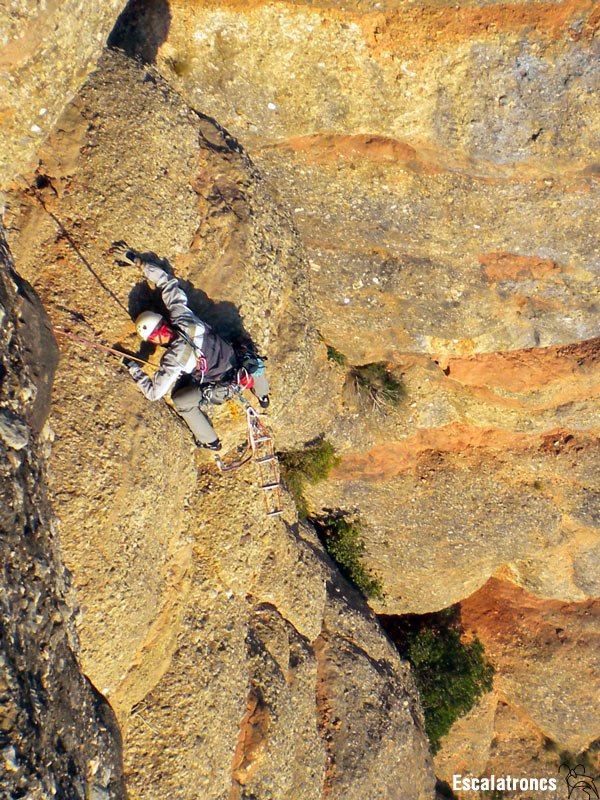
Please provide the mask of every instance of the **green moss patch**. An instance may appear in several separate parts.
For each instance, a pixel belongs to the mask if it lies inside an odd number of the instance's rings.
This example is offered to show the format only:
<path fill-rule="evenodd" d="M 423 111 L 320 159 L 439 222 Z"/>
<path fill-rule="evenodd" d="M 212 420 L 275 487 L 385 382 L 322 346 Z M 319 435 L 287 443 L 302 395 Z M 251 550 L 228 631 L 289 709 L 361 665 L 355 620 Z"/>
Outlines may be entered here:
<path fill-rule="evenodd" d="M 348 362 L 346 356 L 334 347 L 330 345 L 327 345 L 327 359 L 332 361 L 341 366 L 346 366 Z"/>
<path fill-rule="evenodd" d="M 300 449 L 281 453 L 279 455 L 284 481 L 294 498 L 300 517 L 305 519 L 308 515 L 308 509 L 304 494 L 306 484 L 315 484 L 326 479 L 331 471 L 339 462 L 339 458 L 330 442 L 323 440 L 319 440 Z"/>
<path fill-rule="evenodd" d="M 447 734 L 454 722 L 473 707 L 480 696 L 492 688 L 494 668 L 485 658 L 483 646 L 477 638 L 465 640 L 458 618 L 458 609 L 454 607 L 444 612 L 419 616 L 409 615 L 402 617 L 380 617 L 381 622 L 403 656 L 411 663 L 424 710 L 426 731 L 434 754 L 439 750 L 441 738 Z"/>
<path fill-rule="evenodd" d="M 383 600 L 384 594 L 381 580 L 377 577 L 373 576 L 363 563 L 363 557 L 365 549 L 362 526 L 359 520 L 347 519 L 343 514 L 334 514 L 311 520 L 315 526 L 320 538 L 328 552 L 335 561 L 343 574 L 367 598 Z"/>

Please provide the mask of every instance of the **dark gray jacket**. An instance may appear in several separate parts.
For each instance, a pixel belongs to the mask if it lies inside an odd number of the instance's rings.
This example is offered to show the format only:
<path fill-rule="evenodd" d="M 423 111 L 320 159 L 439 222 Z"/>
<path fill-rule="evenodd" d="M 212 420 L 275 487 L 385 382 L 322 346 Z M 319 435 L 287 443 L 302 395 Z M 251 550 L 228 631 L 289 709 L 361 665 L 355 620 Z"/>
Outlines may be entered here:
<path fill-rule="evenodd" d="M 159 369 L 152 377 L 147 376 L 138 364 L 132 365 L 128 370 L 142 392 L 149 400 L 157 400 L 165 396 L 183 374 L 193 374 L 199 383 L 218 382 L 235 364 L 235 356 L 233 348 L 192 313 L 187 304 L 187 297 L 174 276 L 169 276 L 159 264 L 144 262 L 142 269 L 143 275 L 160 289 L 163 302 L 168 312 L 168 321 L 178 335 L 168 347 L 161 359 Z M 205 360 L 203 373 L 199 368 L 201 355 Z"/>

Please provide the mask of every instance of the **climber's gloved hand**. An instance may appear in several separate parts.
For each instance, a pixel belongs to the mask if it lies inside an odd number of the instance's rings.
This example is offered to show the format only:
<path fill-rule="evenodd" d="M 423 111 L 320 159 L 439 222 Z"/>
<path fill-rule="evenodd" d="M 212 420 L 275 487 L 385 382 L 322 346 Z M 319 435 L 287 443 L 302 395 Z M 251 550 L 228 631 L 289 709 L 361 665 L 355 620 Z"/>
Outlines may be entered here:
<path fill-rule="evenodd" d="M 120 264 L 131 265 L 136 265 L 136 262 L 139 258 L 139 254 L 133 249 L 123 240 L 116 241 L 118 242 L 113 242 L 110 251 L 114 257 L 116 262 Z"/>
<path fill-rule="evenodd" d="M 133 366 L 137 366 L 137 361 L 132 358 L 129 353 L 124 350 L 122 346 L 118 342 L 112 346 L 113 351 L 117 351 L 113 354 L 119 359 L 119 363 L 127 369 Z"/>

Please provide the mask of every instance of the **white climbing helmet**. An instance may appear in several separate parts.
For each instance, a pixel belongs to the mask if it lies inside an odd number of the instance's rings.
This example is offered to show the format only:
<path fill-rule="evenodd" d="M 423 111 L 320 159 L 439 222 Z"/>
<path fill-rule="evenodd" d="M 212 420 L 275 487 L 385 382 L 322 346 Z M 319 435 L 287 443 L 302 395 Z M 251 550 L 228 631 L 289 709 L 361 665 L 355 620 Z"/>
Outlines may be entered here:
<path fill-rule="evenodd" d="M 135 320 L 136 329 L 139 336 L 145 341 L 147 341 L 160 325 L 164 322 L 164 318 L 158 313 L 151 311 L 144 311 Z"/>

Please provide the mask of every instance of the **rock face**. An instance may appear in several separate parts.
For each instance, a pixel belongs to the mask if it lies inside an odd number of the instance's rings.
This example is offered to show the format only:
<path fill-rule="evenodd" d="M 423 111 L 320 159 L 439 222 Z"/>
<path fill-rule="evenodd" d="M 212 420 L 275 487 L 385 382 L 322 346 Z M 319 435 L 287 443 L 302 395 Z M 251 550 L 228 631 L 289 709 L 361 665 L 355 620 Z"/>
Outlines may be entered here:
<path fill-rule="evenodd" d="M 0 10 L 0 187 L 3 187 L 31 161 L 44 138 L 53 127 L 66 102 L 72 97 L 86 74 L 92 68 L 115 21 L 117 13 L 124 4 L 121 0 L 110 0 L 85 6 L 76 0 L 51 0 L 41 3 L 36 0 L 9 0 Z"/>
<path fill-rule="evenodd" d="M 599 533 L 595 505 L 599 455 L 597 437 L 588 433 L 560 430 L 538 435 L 514 434 L 456 424 L 434 431 L 420 433 L 401 442 L 376 446 L 363 454 L 347 456 L 335 472 L 334 479 L 312 491 L 313 501 L 321 507 L 359 509 L 367 521 L 368 564 L 383 577 L 388 594 L 385 604 L 376 605 L 387 613 L 421 613 L 442 609 L 472 594 L 491 574 L 503 575 L 541 596 L 579 601 L 598 593 L 595 557 Z"/>
<path fill-rule="evenodd" d="M 597 521 L 589 500 L 597 494 L 597 251 L 595 229 L 599 188 L 593 143 L 599 122 L 590 105 L 598 77 L 596 5 L 581 3 L 399 8 L 394 4 L 328 6 L 172 2 L 167 37 L 154 56 L 160 69 L 184 94 L 249 142 L 257 163 L 292 208 L 310 266 L 316 323 L 323 337 L 353 364 L 382 361 L 402 375 L 407 397 L 394 413 L 381 414 L 339 391 L 346 372 L 331 366 L 326 378 L 334 404 L 333 418 L 322 413 L 322 427 L 344 456 L 331 482 L 312 493 L 315 510 L 336 506 L 361 514 L 367 524 L 367 559 L 385 580 L 388 612 L 431 612 L 468 596 L 494 574 L 504 574 L 538 595 L 576 602 L 598 592 L 589 561 L 598 542 Z M 134 52 L 144 45 L 130 28 L 123 29 Z"/>
<path fill-rule="evenodd" d="M 503 666 L 494 689 L 515 708 L 528 713 L 539 728 L 554 742 L 561 742 L 570 753 L 580 753 L 592 745 L 597 737 L 597 720 L 593 709 L 599 697 L 600 679 L 598 668 L 598 616 L 600 609 L 597 599 L 568 604 L 553 600 L 541 600 L 507 583 L 492 579 L 484 588 L 461 604 L 461 616 L 466 629 L 475 631 L 484 644 L 490 658 Z M 580 696 L 582 686 L 586 686 L 586 697 L 591 702 L 582 708 Z"/>
<path fill-rule="evenodd" d="M 12 192 L 6 219 L 18 269 L 35 286 L 55 323 L 91 340 L 135 345 L 130 318 L 152 297 L 131 271 L 114 269 L 107 248 L 119 237 L 170 259 L 197 311 L 227 337 L 246 331 L 266 354 L 274 392 L 271 423 L 281 450 L 326 434 L 343 457 L 329 480 L 309 490 L 313 513 L 336 508 L 362 518 L 366 565 L 383 579 L 386 613 L 429 612 L 462 600 L 463 620 L 484 642 L 497 669 L 495 690 L 452 729 L 435 763 L 441 779 L 462 772 L 554 774 L 562 750 L 585 751 L 600 735 L 588 704 L 594 685 L 591 626 L 598 592 L 598 398 L 600 390 L 597 275 L 598 115 L 592 112 L 598 77 L 598 7 L 591 2 L 431 5 L 195 2 L 131 0 L 109 41 L 147 66 L 107 52 L 37 154 L 41 160 L 26 191 Z M 51 500 L 60 518 L 64 554 L 84 610 L 79 626 L 84 670 L 113 705 L 123 728 L 128 782 L 134 795 L 222 798 L 432 797 L 432 775 L 410 677 L 367 609 L 333 570 L 311 528 L 299 524 L 289 501 L 279 521 L 265 523 L 249 471 L 218 478 L 208 459 L 191 451 L 188 431 L 164 404 L 148 405 L 105 355 L 65 342 L 51 417 L 57 437 L 52 458 Z M 357 391 L 352 366 L 381 361 L 403 383 L 404 397 L 393 408 Z M 224 407 L 213 415 L 230 456 L 243 437 L 241 417 Z M 10 447 L 21 447 L 28 431 L 6 414 L 0 426 Z M 60 79 L 44 106 L 56 114 L 74 79 Z M 9 94 L 19 132 L 32 125 L 13 89 Z M 36 144 L 29 138 L 3 151 L 22 163 Z M 326 360 L 324 341 L 345 357 L 345 365 Z"/>
<path fill-rule="evenodd" d="M 77 658 L 78 644 L 73 621 L 73 598 L 67 573 L 59 555 L 55 525 L 45 491 L 46 452 L 50 430 L 43 426 L 49 400 L 48 390 L 56 363 L 56 349 L 43 311 L 30 286 L 16 276 L 4 236 L 0 237 L 0 310 L 2 329 L 0 340 L 0 373 L 4 379 L 0 391 L 1 504 L 0 523 L 0 562 L 3 571 L 0 586 L 0 629 L 2 645 L 0 656 L 0 792 L 3 797 L 27 797 L 38 800 L 56 796 L 83 800 L 89 798 L 124 798 L 118 728 L 110 707 L 81 672 Z"/>
<path fill-rule="evenodd" d="M 594 3 L 576 1 L 556 5 L 516 4 L 399 7 L 395 4 L 346 4 L 345 9 L 301 3 L 240 5 L 228 3 L 171 3 L 169 36 L 156 55 L 161 69 L 193 102 L 241 137 L 292 208 L 310 259 L 322 334 L 356 363 L 379 359 L 398 361 L 404 352 L 462 354 L 563 344 L 597 335 L 594 214 L 596 204 L 598 119 L 592 112 L 594 87 L 599 81 L 597 42 L 598 11 Z"/>
<path fill-rule="evenodd" d="M 478 592 L 492 576 L 516 584 L 514 603 L 559 602 L 575 607 L 598 595 L 598 350 L 597 303 L 598 116 L 592 109 L 598 78 L 598 8 L 591 2 L 431 5 L 282 3 L 172 2 L 168 37 L 156 53 L 157 66 L 185 95 L 241 137 L 291 208 L 308 258 L 317 325 L 326 342 L 347 357 L 349 366 L 381 361 L 402 378 L 406 397 L 396 409 L 379 408 L 357 397 L 346 367 L 330 364 L 321 374 L 334 394 L 334 415 L 322 426 L 343 456 L 330 480 L 310 491 L 312 510 L 341 509 L 363 518 L 367 565 L 384 580 L 386 613 L 434 611 Z M 587 743 L 600 732 L 587 729 L 586 700 L 573 698 L 563 733 L 532 710 L 542 699 L 528 702 L 529 745 L 512 748 L 523 765 L 534 760 L 544 736 L 565 746 L 580 718 Z M 518 742 L 522 713 L 515 699 L 496 717 L 503 741 Z M 563 683 L 587 647 L 573 629 L 576 645 L 553 664 Z M 527 652 L 528 662 L 545 672 L 545 649 L 536 641 Z M 498 659 L 497 684 L 507 686 L 515 665 Z M 512 744 L 495 759 L 476 759 L 477 765 L 507 766 Z M 508 610 L 500 607 L 498 616 L 510 630 Z M 552 709 L 563 695 L 556 683 Z M 526 676 L 517 670 L 525 696 Z"/>
<path fill-rule="evenodd" d="M 482 699 L 469 715 L 455 725 L 436 757 L 436 773 L 451 786 L 453 774 L 498 775 L 510 764 L 511 773 L 541 777 L 558 776 L 558 764 L 585 752 L 597 740 L 598 730 L 595 710 L 600 699 L 600 676 L 598 672 L 598 600 L 569 604 L 539 599 L 508 583 L 493 579 L 483 588 L 461 604 L 462 621 L 467 631 L 476 633 L 497 670 L 494 691 Z M 598 766 L 597 748 L 593 747 L 588 755 L 588 774 L 596 774 Z M 533 792 L 530 797 L 543 798 L 545 792 Z"/>
<path fill-rule="evenodd" d="M 381 631 L 371 611 L 331 565 L 311 527 L 300 525 L 289 499 L 283 517 L 268 521 L 251 471 L 219 476 L 206 453 L 196 451 L 184 425 L 164 403 L 148 404 L 116 362 L 101 352 L 62 340 L 63 356 L 56 377 L 52 424 L 56 431 L 50 496 L 60 518 L 62 547 L 84 612 L 80 625 L 83 667 L 114 707 L 123 728 L 127 781 L 132 795 L 149 797 L 260 798 L 379 797 L 430 798 L 433 793 L 433 771 L 410 671 Z M 124 237 L 135 247 L 169 257 L 197 311 L 230 338 L 244 329 L 268 355 L 276 413 L 272 421 L 279 445 L 316 435 L 331 403 L 327 383 L 314 378 L 324 347 L 315 358 L 316 340 L 301 245 L 289 219 L 240 145 L 212 121 L 191 110 L 154 70 L 142 67 L 121 54 L 108 52 L 67 110 L 45 148 L 29 194 L 13 196 L 12 243 L 20 268 L 39 292 L 53 321 L 88 339 L 136 346 L 130 317 L 149 299 L 136 271 L 116 268 L 107 251 L 113 239 Z M 228 458 L 244 438 L 244 418 L 227 407 L 213 414 Z M 322 402 L 297 425 L 308 380 Z"/>
<path fill-rule="evenodd" d="M 444 6 L 422 5 L 405 8 L 394 2 L 376 4 L 351 2 L 339 9 L 335 4 L 285 3 L 186 2 L 174 0 L 170 4 L 169 34 L 157 57 L 159 65 L 195 93 L 205 106 L 247 138 L 277 141 L 293 136 L 324 132 L 374 134 L 468 152 L 478 161 L 501 165 L 560 156 L 572 161 L 594 158 L 597 120 L 590 119 L 598 66 L 589 58 L 598 24 L 598 10 L 592 2 L 577 0 L 550 6 L 536 3 Z M 243 91 L 249 85 L 263 88 L 254 92 Z M 582 131 L 581 120 L 592 126 Z M 564 106 L 571 108 L 566 120 Z"/>

